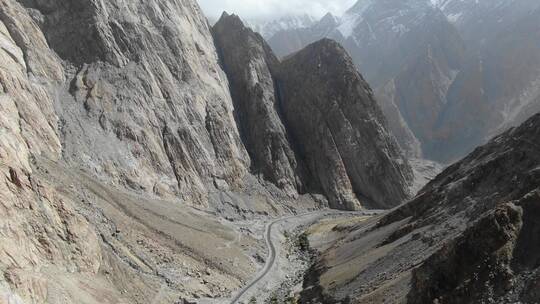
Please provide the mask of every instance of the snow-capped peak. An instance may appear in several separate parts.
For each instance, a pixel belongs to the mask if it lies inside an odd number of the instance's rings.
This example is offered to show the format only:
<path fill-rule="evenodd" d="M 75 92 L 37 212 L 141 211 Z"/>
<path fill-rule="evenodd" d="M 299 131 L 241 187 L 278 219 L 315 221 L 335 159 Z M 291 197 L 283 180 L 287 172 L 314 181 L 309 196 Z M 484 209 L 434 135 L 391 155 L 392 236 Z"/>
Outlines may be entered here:
<path fill-rule="evenodd" d="M 302 28 L 306 28 L 310 27 L 316 23 L 316 18 L 309 15 L 305 14 L 303 15 L 292 15 L 284 16 L 278 19 L 249 19 L 245 21 L 253 30 L 260 33 L 264 37 L 268 39 L 269 38 L 279 31 L 297 29 Z"/>
<path fill-rule="evenodd" d="M 353 7 L 347 11 L 341 19 L 340 25 L 338 29 L 344 37 L 348 37 L 352 35 L 354 30 L 359 23 L 363 21 L 363 16 L 367 9 L 373 4 L 373 0 L 359 0 Z"/>

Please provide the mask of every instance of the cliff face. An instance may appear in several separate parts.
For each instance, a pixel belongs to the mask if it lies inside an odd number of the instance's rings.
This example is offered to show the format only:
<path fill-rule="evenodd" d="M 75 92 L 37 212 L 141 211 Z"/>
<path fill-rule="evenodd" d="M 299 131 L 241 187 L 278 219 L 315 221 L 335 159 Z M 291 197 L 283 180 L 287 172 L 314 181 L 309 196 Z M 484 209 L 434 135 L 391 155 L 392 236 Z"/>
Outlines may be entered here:
<path fill-rule="evenodd" d="M 540 245 L 537 235 L 538 229 L 540 194 L 540 158 L 536 141 L 540 133 L 540 115 L 536 115 L 517 128 L 510 130 L 495 138 L 486 145 L 477 149 L 463 160 L 451 166 L 425 187 L 413 200 L 388 214 L 367 222 L 358 222 L 333 229 L 342 235 L 333 247 L 324 252 L 314 272 L 320 292 L 311 294 L 306 287 L 306 299 L 324 299 L 331 302 L 348 298 L 353 303 L 378 302 L 384 300 L 390 303 L 476 303 L 484 302 L 507 303 L 523 302 L 534 303 L 540 300 L 535 290 L 540 276 L 538 249 Z"/>
<path fill-rule="evenodd" d="M 75 211 L 71 201 L 64 200 L 57 192 L 35 176 L 31 164 L 32 156 L 43 155 L 55 160 L 61 157 L 61 141 L 57 129 L 58 118 L 54 109 L 54 95 L 47 87 L 65 81 L 60 61 L 48 49 L 46 40 L 39 29 L 19 4 L 11 1 L 0 1 L 0 178 L 0 267 L 2 274 L 0 281 L 0 298 L 9 302 L 29 301 L 42 304 L 46 298 L 48 277 L 44 274 L 38 274 L 38 269 L 47 265 L 52 269 L 56 267 L 80 272 L 91 276 L 97 273 L 101 257 L 97 235 L 87 221 Z"/>
<path fill-rule="evenodd" d="M 170 1 L 94 3 L 90 1 L 81 1 L 82 13 L 92 16 L 92 25 L 72 25 L 78 29 L 84 29 L 90 33 L 77 33 L 74 39 L 54 40 L 64 23 L 61 14 L 70 14 L 71 10 L 60 3 L 51 11 L 41 8 L 45 36 L 52 42 L 51 47 L 68 62 L 71 79 L 64 89 L 69 93 L 58 99 L 58 107 L 63 123 L 61 129 L 64 139 L 64 156 L 69 162 L 84 166 L 131 188 L 180 196 L 189 203 L 200 204 L 208 200 L 205 193 L 215 180 L 222 180 L 236 187 L 245 173 L 249 162 L 235 126 L 232 114 L 232 105 L 225 77 L 217 63 L 217 56 L 206 21 L 196 4 L 191 2 Z M 83 22 L 84 18 L 73 18 L 74 22 Z M 77 52 L 80 48 L 93 56 Z M 74 53 L 64 54 L 64 50 L 74 50 Z"/>
<path fill-rule="evenodd" d="M 194 1 L 24 1 L 2 0 L 0 4 L 0 179 L 1 232 L 0 243 L 1 267 L 0 292 L 2 299 L 32 303 L 150 303 L 163 283 L 163 296 L 172 302 L 174 297 L 186 296 L 197 288 L 166 284 L 172 281 L 179 282 L 183 272 L 205 267 L 205 260 L 220 261 L 223 257 L 205 256 L 210 252 L 191 242 L 190 237 L 198 233 L 199 241 L 214 235 L 207 243 L 218 244 L 225 239 L 210 231 L 203 233 L 179 224 L 195 218 L 204 221 L 196 224 L 218 231 L 229 230 L 205 216 L 185 213 L 189 205 L 206 204 L 208 194 L 215 184 L 233 188 L 239 186 L 249 167 L 249 159 L 240 140 L 232 114 L 232 104 L 225 75 L 221 71 L 207 23 Z M 242 278 L 250 273 L 250 262 L 246 260 L 244 270 L 230 272 L 222 266 L 215 266 L 214 277 L 231 283 L 228 288 L 236 288 Z M 168 212 L 158 211 L 164 206 L 118 194 L 124 191 L 173 199 L 167 203 Z M 220 293 L 219 289 L 206 285 L 200 293 Z M 233 255 L 247 259 L 239 250 Z M 87 180 L 79 167 L 92 177 Z"/>
<path fill-rule="evenodd" d="M 230 82 L 233 99 L 237 109 L 236 118 L 247 148 L 253 160 L 253 167 L 279 186 L 291 192 L 318 192 L 328 197 L 330 206 L 341 209 L 357 209 L 361 207 L 385 208 L 394 206 L 406 198 L 412 175 L 411 169 L 392 137 L 387 133 L 385 121 L 369 87 L 355 69 L 349 56 L 337 43 L 327 40 L 312 45 L 280 63 L 260 36 L 244 26 L 237 16 L 224 15 L 213 30 L 224 67 Z"/>
<path fill-rule="evenodd" d="M 236 110 L 236 118 L 241 135 L 252 160 L 252 169 L 255 174 L 260 173 L 267 179 L 293 196 L 303 189 L 302 168 L 297 159 L 280 116 L 281 114 L 275 89 L 274 74 L 279 62 L 262 37 L 245 27 L 240 19 L 236 16 L 224 15 L 213 28 L 213 32 L 223 65 L 229 79 L 232 95 Z"/>
<path fill-rule="evenodd" d="M 394 138 L 388 133 L 383 115 L 375 101 L 371 89 L 357 71 L 351 59 L 340 45 L 328 39 L 324 39 L 309 46 L 283 62 L 280 69 L 279 84 L 284 116 L 294 138 L 303 154 L 317 184 L 337 204 L 346 208 L 357 205 L 359 200 L 361 205 L 375 207 L 389 207 L 406 198 L 408 194 L 406 190 L 408 181 L 412 179 L 412 173 L 407 161 L 403 158 Z"/>
<path fill-rule="evenodd" d="M 8 30 L 21 45 L 31 73 L 53 83 L 47 88 L 54 97 L 54 106 L 60 122 L 50 121 L 62 143 L 64 160 L 82 166 L 114 182 L 139 190 L 179 195 L 191 203 L 205 202 L 206 187 L 217 178 L 236 186 L 242 178 L 249 161 L 238 135 L 232 116 L 232 105 L 225 78 L 218 65 L 216 53 L 205 19 L 195 4 L 175 1 L 138 3 L 118 1 L 107 3 L 80 1 L 65 3 L 59 1 L 18 3 L 10 0 L 3 6 L 2 15 Z M 37 44 L 30 35 L 39 36 L 41 43 Z M 193 39 L 180 39 L 189 35 Z"/>

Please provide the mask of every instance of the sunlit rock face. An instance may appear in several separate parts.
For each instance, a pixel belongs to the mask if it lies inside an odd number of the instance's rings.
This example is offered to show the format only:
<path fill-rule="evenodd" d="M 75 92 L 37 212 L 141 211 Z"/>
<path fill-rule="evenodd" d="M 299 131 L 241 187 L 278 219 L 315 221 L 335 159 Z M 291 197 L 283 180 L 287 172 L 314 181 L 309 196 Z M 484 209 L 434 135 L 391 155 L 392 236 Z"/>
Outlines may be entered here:
<path fill-rule="evenodd" d="M 57 172 L 77 172 L 76 177 L 83 178 L 82 169 L 96 181 L 105 182 L 111 190 L 118 188 L 151 197 L 173 198 L 188 205 L 206 206 L 208 195 L 216 181 L 231 188 L 239 187 L 249 167 L 249 158 L 240 139 L 233 116 L 233 107 L 226 78 L 221 69 L 206 19 L 194 1 L 25 1 L 1 0 L 0 5 L 0 193 L 1 207 L 0 236 L 1 267 L 0 294 L 18 303 L 150 303 L 155 289 L 166 278 L 157 276 L 156 252 L 165 248 L 165 237 L 134 220 L 130 222 L 113 207 L 97 203 L 116 200 L 102 188 L 97 197 L 92 191 L 76 189 L 77 179 Z M 149 238 L 155 240 L 154 252 L 139 258 L 130 251 Z M 118 239 L 119 230 L 128 222 L 134 234 Z M 123 274 L 130 274 L 130 284 L 120 285 Z M 64 177 L 62 181 L 42 176 L 56 173 Z M 41 160 L 55 164 L 45 170 Z"/>
<path fill-rule="evenodd" d="M 56 88 L 56 109 L 61 121 L 60 132 L 63 143 L 63 157 L 68 161 L 87 168 L 112 181 L 137 190 L 154 193 L 154 189 L 173 195 L 178 195 L 195 204 L 205 204 L 207 188 L 216 179 L 224 180 L 232 186 L 238 185 L 250 163 L 238 135 L 232 113 L 232 105 L 226 78 L 219 66 L 213 42 L 206 20 L 194 2 L 167 1 L 136 2 L 120 1 L 101 3 L 91 1 L 57 2 L 28 1 L 22 2 L 50 46 L 42 52 L 55 52 L 63 64 L 66 80 Z"/>

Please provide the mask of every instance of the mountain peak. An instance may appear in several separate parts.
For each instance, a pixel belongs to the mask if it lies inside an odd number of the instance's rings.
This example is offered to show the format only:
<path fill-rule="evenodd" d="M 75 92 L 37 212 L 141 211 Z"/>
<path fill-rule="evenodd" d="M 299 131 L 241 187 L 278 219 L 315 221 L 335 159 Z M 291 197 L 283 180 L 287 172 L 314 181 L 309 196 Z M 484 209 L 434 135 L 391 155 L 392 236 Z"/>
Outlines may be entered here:
<path fill-rule="evenodd" d="M 279 32 L 287 30 L 294 30 L 299 29 L 308 28 L 312 26 L 317 22 L 316 18 L 312 16 L 307 14 L 301 15 L 288 15 L 280 17 L 276 19 L 250 19 L 246 20 L 248 25 L 255 31 L 260 33 L 264 38 L 269 39 Z"/>
<path fill-rule="evenodd" d="M 220 19 L 229 17 L 230 16 L 227 11 L 223 11 L 222 15 L 221 15 Z"/>
<path fill-rule="evenodd" d="M 329 12 L 321 18 L 317 25 L 318 26 L 324 26 L 328 27 L 329 26 L 334 26 L 338 24 L 338 18 L 331 13 Z"/>
<path fill-rule="evenodd" d="M 220 18 L 216 24 L 216 25 L 220 23 L 226 23 L 231 25 L 237 28 L 244 28 L 245 26 L 243 22 L 239 16 L 233 13 L 234 14 L 228 14 L 227 12 L 223 12 L 222 16 Z"/>
<path fill-rule="evenodd" d="M 352 209 L 356 206 L 383 207 L 395 206 L 397 202 L 407 197 L 407 184 L 410 180 L 412 172 L 408 162 L 400 156 L 400 151 L 395 140 L 386 129 L 386 122 L 369 86 L 358 72 L 351 58 L 342 46 L 334 40 L 326 38 L 311 44 L 283 61 L 280 70 L 280 86 L 282 90 L 283 108 L 288 125 L 295 130 L 294 137 L 298 139 L 303 150 L 312 151 L 307 163 L 330 199 L 336 208 L 345 209 Z M 393 184 L 383 183 L 375 183 L 368 185 L 366 181 L 373 180 L 372 171 L 366 168 L 378 168 L 377 171 L 384 180 L 393 180 Z M 325 147 L 322 151 L 314 147 Z M 367 155 L 378 155 L 373 158 Z M 328 124 L 320 122 L 333 122 Z"/>
<path fill-rule="evenodd" d="M 308 54 L 308 58 L 309 57 L 320 60 L 320 64 L 324 64 L 330 62 L 334 64 L 338 62 L 344 62 L 348 68 L 357 71 L 352 60 L 347 52 L 341 44 L 332 39 L 328 38 L 323 38 L 309 45 L 302 50 L 297 53 Z"/>

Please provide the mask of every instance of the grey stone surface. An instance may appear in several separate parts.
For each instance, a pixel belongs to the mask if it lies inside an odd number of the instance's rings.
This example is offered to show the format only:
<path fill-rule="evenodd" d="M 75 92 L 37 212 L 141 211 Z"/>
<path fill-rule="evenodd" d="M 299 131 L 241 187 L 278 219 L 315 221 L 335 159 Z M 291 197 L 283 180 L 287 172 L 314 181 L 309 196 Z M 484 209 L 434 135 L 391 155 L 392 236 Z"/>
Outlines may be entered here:
<path fill-rule="evenodd" d="M 407 161 L 403 156 L 393 136 L 388 133 L 385 119 L 373 96 L 372 90 L 355 68 L 352 60 L 338 43 L 328 39 L 324 39 L 309 46 L 283 61 L 279 73 L 279 91 L 282 99 L 281 104 L 286 122 L 313 176 L 314 184 L 323 190 L 335 207 L 346 209 L 362 206 L 368 206 L 374 208 L 384 208 L 394 206 L 408 197 L 408 184 L 412 179 L 412 171 Z"/>

